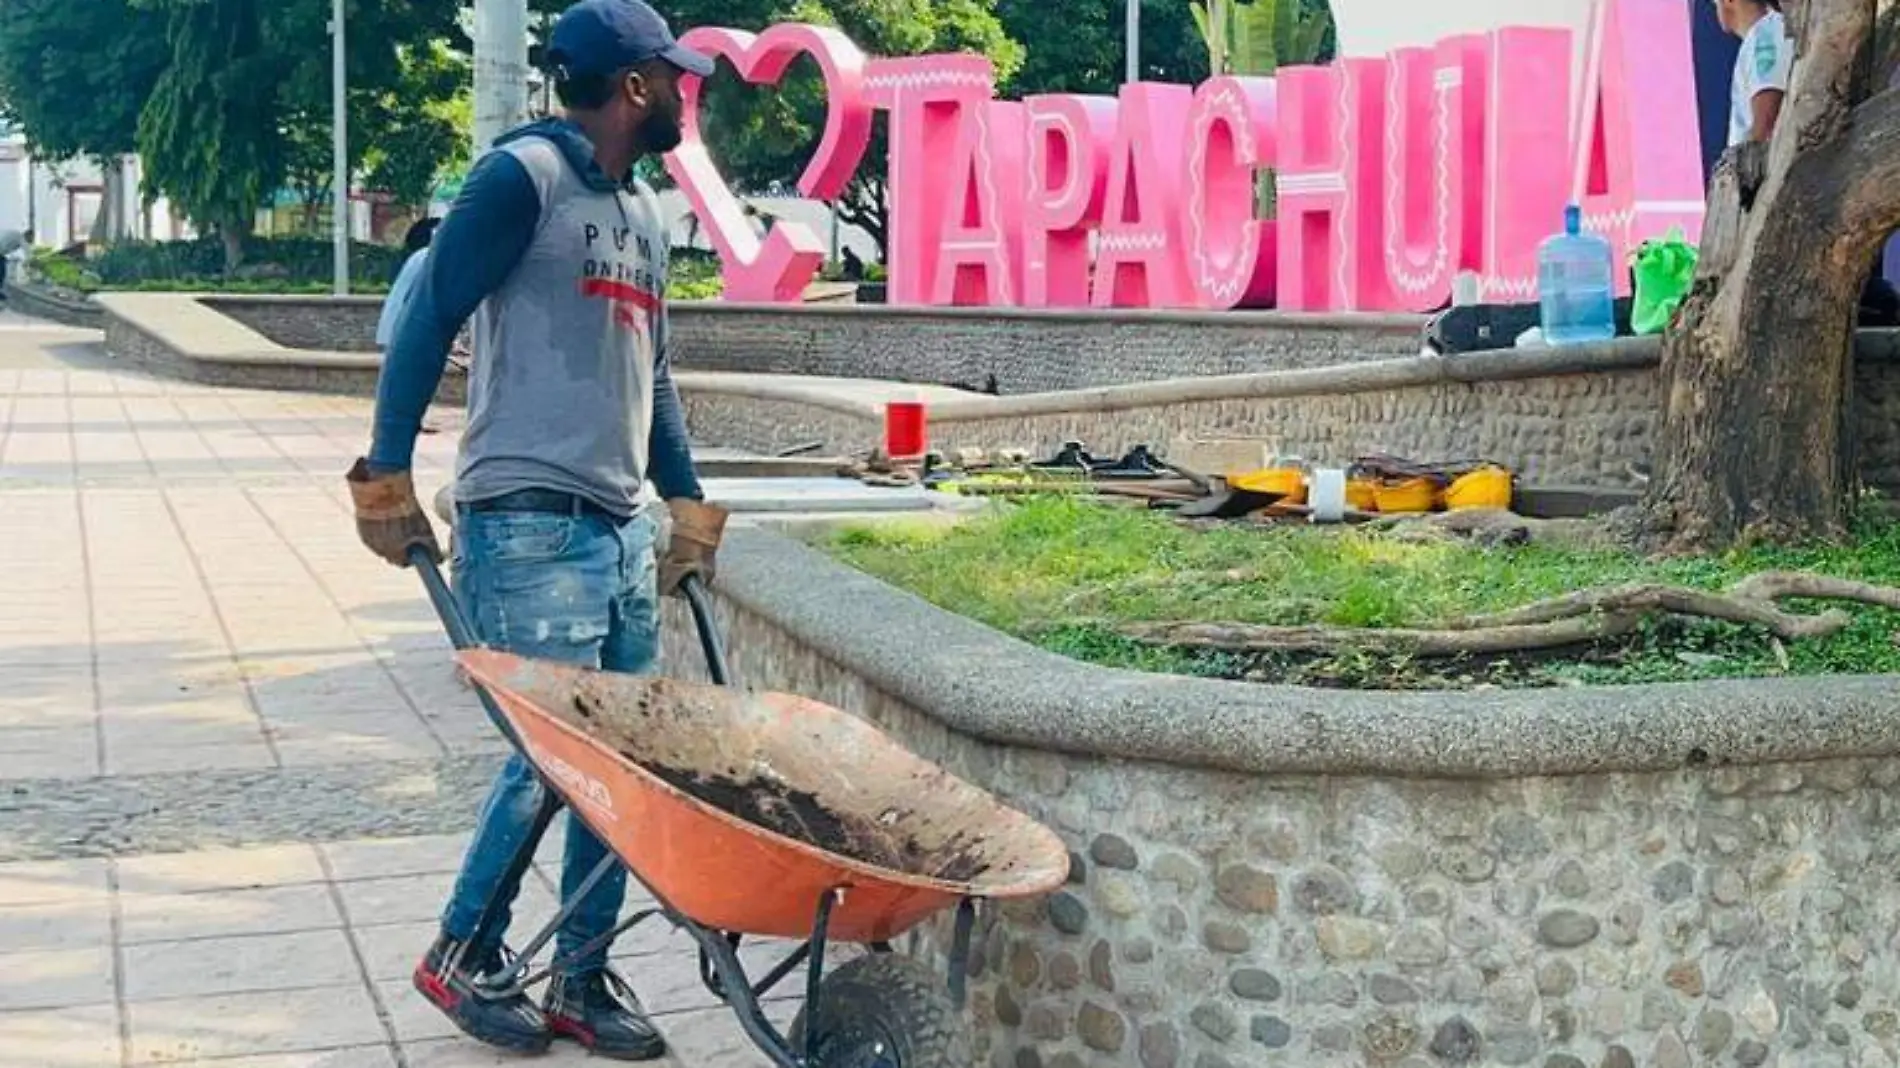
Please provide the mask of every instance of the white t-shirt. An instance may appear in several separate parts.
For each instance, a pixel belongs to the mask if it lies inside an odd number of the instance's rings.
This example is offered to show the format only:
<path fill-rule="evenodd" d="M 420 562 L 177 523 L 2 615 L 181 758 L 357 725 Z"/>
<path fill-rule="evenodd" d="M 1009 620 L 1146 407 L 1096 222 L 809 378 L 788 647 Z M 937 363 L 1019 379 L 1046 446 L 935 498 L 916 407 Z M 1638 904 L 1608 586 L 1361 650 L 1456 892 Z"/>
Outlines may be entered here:
<path fill-rule="evenodd" d="M 1743 39 L 1732 78 L 1729 146 L 1747 141 L 1753 126 L 1753 98 L 1764 90 L 1787 91 L 1794 50 L 1786 32 L 1785 21 L 1781 12 L 1771 10 L 1750 29 Z"/>
<path fill-rule="evenodd" d="M 393 332 L 399 317 L 411 298 L 427 259 L 428 248 L 423 248 L 412 254 L 404 264 L 384 302 L 377 330 L 376 340 L 379 347 L 386 352 L 393 340 Z"/>

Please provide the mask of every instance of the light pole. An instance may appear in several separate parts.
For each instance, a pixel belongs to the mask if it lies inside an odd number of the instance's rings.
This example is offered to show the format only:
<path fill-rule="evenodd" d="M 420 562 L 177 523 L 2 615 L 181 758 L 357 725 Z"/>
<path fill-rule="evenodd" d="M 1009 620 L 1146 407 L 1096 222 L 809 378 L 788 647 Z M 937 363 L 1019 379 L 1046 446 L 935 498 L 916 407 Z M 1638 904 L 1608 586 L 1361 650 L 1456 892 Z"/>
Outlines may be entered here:
<path fill-rule="evenodd" d="M 333 0 L 331 29 L 333 40 L 333 191 L 334 289 L 336 295 L 343 296 L 350 293 L 349 249 L 350 227 L 350 188 L 348 171 L 345 0 Z"/>
<path fill-rule="evenodd" d="M 1140 0 L 1126 0 L 1125 18 L 1126 82 L 1133 83 L 1140 81 L 1141 77 L 1140 50 Z"/>
<path fill-rule="evenodd" d="M 474 7 L 475 103 L 474 155 L 480 156 L 499 135 L 526 119 L 528 102 L 526 81 L 529 32 L 527 0 L 476 0 Z"/>

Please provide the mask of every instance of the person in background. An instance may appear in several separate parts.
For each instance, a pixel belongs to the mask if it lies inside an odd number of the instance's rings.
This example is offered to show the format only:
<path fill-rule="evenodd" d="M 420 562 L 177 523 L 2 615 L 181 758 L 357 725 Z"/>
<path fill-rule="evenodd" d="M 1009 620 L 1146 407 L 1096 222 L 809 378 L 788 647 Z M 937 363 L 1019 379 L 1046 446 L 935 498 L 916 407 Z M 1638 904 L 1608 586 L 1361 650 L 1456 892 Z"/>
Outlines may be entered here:
<path fill-rule="evenodd" d="M 1771 138 L 1787 90 L 1795 51 L 1787 33 L 1780 0 L 1713 0 L 1723 30 L 1743 40 L 1732 77 L 1729 142 L 1730 147 L 1750 141 L 1766 142 Z"/>
<path fill-rule="evenodd" d="M 397 273 L 383 307 L 378 326 L 376 340 L 379 349 L 387 353 L 394 337 L 394 328 L 414 294 L 415 287 L 427 262 L 427 253 L 441 220 L 431 217 L 417 221 L 406 233 L 404 243 L 405 258 Z M 458 340 L 452 354 L 464 367 L 468 354 L 464 345 Z"/>
<path fill-rule="evenodd" d="M 405 234 L 404 247 L 406 257 L 398 271 L 383 305 L 377 330 L 376 341 L 378 348 L 387 356 L 395 336 L 395 328 L 413 297 L 428 260 L 427 254 L 441 220 L 431 217 L 417 221 Z M 469 351 L 459 337 L 451 348 L 451 362 L 466 372 Z M 435 427 L 425 423 L 422 433 L 435 433 Z"/>

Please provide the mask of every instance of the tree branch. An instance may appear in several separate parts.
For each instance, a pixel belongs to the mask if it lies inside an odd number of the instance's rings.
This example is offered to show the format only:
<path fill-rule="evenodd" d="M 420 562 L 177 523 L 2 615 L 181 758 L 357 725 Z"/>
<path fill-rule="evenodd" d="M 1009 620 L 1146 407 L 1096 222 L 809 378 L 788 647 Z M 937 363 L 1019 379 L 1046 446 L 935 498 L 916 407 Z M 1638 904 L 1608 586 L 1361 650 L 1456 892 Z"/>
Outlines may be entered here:
<path fill-rule="evenodd" d="M 1848 123 L 1851 108 L 1868 92 L 1865 79 L 1871 67 L 1875 13 L 1875 0 L 1790 0 L 1787 24 L 1796 47 L 1796 59 L 1774 142 L 1777 156 L 1800 153 L 1831 143 Z M 1776 160 L 1769 173 L 1785 172 L 1785 162 Z"/>
<path fill-rule="evenodd" d="M 1745 579 L 1731 587 L 1730 593 L 1736 597 L 1766 601 L 1777 601 L 1789 598 L 1852 601 L 1900 611 L 1900 589 L 1851 580 L 1800 572 L 1764 572 Z"/>
<path fill-rule="evenodd" d="M 1168 623 L 1127 625 L 1119 632 L 1137 641 L 1164 646 L 1207 648 L 1233 652 L 1273 652 L 1323 654 L 1356 651 L 1428 657 L 1478 656 L 1568 647 L 1623 636 L 1638 629 L 1642 615 L 1576 616 L 1565 620 L 1497 629 L 1454 630 L 1375 629 L 1321 625 L 1281 627 L 1226 623 Z"/>
<path fill-rule="evenodd" d="M 1588 614 L 1649 616 L 1659 614 L 1694 616 L 1763 627 L 1786 640 L 1828 636 L 1844 628 L 1850 620 L 1837 611 L 1817 616 L 1804 616 L 1783 612 L 1769 599 L 1757 599 L 1661 585 L 1636 585 L 1590 589 L 1535 603 L 1516 610 L 1454 621 L 1447 626 L 1451 630 L 1486 630 L 1537 625 Z"/>
<path fill-rule="evenodd" d="M 1471 656 L 1553 649 L 1633 634 L 1645 620 L 1661 615 L 1697 617 L 1762 627 L 1780 641 L 1830 637 L 1849 626 L 1853 618 L 1838 609 L 1809 616 L 1783 611 L 1776 602 L 1788 598 L 1843 600 L 1900 610 L 1900 588 L 1796 572 L 1766 572 L 1744 579 L 1724 593 L 1653 584 L 1593 588 L 1530 604 L 1510 611 L 1455 619 L 1438 628 L 1363 628 L 1322 625 L 1294 626 L 1176 622 L 1127 624 L 1117 629 L 1126 637 L 1152 644 L 1243 652 L 1330 653 L 1364 651 L 1432 657 Z"/>
<path fill-rule="evenodd" d="M 1850 128 L 1844 136 L 1833 165 L 1844 180 L 1839 207 L 1846 236 L 1865 234 L 1874 241 L 1882 240 L 1900 226 L 1900 88 L 1886 88 L 1852 110 Z"/>
<path fill-rule="evenodd" d="M 1893 87 L 1896 75 L 1900 73 L 1900 3 L 1893 0 L 1881 0 L 1874 33 L 1875 56 L 1873 70 L 1873 87 L 1877 90 Z"/>

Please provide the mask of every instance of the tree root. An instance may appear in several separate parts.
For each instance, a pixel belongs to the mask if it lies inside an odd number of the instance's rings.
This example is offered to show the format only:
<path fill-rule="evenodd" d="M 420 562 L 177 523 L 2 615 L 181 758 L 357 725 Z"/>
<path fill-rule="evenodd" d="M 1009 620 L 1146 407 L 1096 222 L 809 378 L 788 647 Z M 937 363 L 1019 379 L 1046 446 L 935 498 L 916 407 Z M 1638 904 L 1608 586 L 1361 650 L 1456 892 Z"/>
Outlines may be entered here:
<path fill-rule="evenodd" d="M 1430 629 L 1341 627 L 1328 625 L 1270 626 L 1233 623 L 1140 623 L 1117 628 L 1126 637 L 1150 644 L 1247 652 L 1335 653 L 1361 651 L 1436 657 L 1470 656 L 1554 649 L 1627 636 L 1654 617 L 1670 615 L 1713 619 L 1765 628 L 1778 642 L 1822 638 L 1837 634 L 1851 623 L 1851 616 L 1837 609 L 1813 615 L 1785 612 L 1777 602 L 1789 598 L 1848 601 L 1900 610 L 1900 589 L 1804 573 L 1766 572 L 1739 581 L 1724 594 L 1654 583 L 1592 588 L 1499 613 L 1464 617 Z"/>

